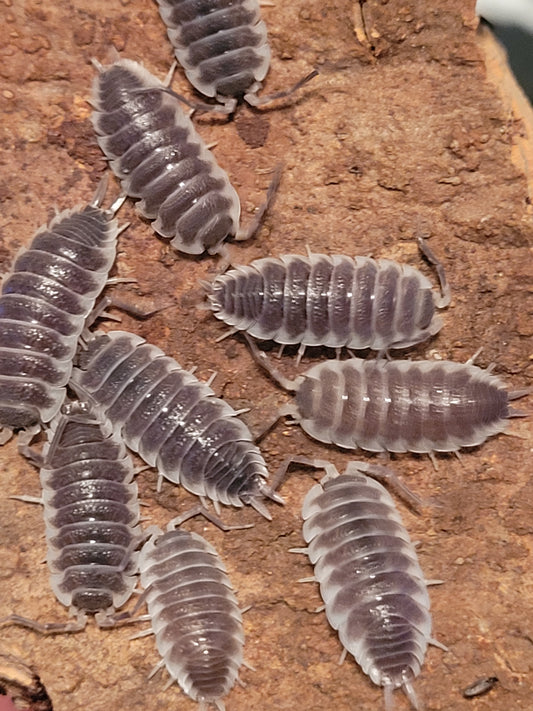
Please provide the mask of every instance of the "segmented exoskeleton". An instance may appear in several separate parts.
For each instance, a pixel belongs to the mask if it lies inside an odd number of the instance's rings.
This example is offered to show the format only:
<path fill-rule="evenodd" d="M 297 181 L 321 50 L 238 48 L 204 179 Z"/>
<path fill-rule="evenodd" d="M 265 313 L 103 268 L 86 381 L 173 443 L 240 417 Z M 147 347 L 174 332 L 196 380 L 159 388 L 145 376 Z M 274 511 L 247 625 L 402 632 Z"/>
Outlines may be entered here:
<path fill-rule="evenodd" d="M 239 266 L 217 277 L 207 288 L 210 307 L 217 317 L 238 331 L 243 330 L 253 337 L 285 344 L 300 344 L 301 355 L 307 346 L 324 346 L 334 348 L 370 349 L 379 350 L 405 348 L 424 340 L 439 331 L 443 322 L 435 313 L 435 307 L 447 306 L 450 299 L 448 286 L 443 281 L 441 298 L 433 292 L 429 280 L 413 267 L 388 260 L 375 260 L 367 257 L 327 256 L 319 253 L 307 256 L 292 255 L 256 260 L 248 266 Z"/>
<path fill-rule="evenodd" d="M 225 504 L 240 507 L 244 504 L 250 504 L 266 517 L 271 518 L 263 503 L 264 496 L 281 501 L 266 484 L 268 474 L 264 460 L 248 429 L 230 405 L 215 396 L 211 388 L 203 383 L 156 347 L 145 342 L 142 338 L 126 332 L 116 331 L 97 335 L 80 356 L 80 368 L 74 370 L 72 385 L 82 399 L 88 398 L 98 412 L 109 418 L 128 446 L 137 453 L 151 466 L 155 466 L 161 475 L 201 497 Z"/>
<path fill-rule="evenodd" d="M 454 452 L 463 447 L 476 447 L 490 436 L 504 431 L 509 418 L 524 414 L 509 407 L 509 401 L 524 396 L 529 390 L 507 392 L 499 378 L 469 363 L 464 364 L 447 361 L 397 361 L 352 359 L 344 361 L 327 361 L 314 366 L 292 381 L 279 373 L 250 339 L 249 344 L 258 362 L 287 390 L 296 392 L 295 402 L 282 407 L 278 416 L 288 415 L 294 418 L 309 435 L 320 441 L 351 449 L 359 447 L 368 451 L 411 452 L 419 453 Z"/>
<path fill-rule="evenodd" d="M 257 105 L 259 101 L 257 95 L 270 64 L 270 51 L 265 23 L 261 20 L 258 0 L 157 0 L 161 16 L 165 24 L 178 61 L 183 67 L 190 82 L 199 92 L 224 104 L 225 113 L 232 113 L 240 97 L 252 105 Z"/>
<path fill-rule="evenodd" d="M 44 632 L 75 632 L 84 628 L 89 614 L 94 614 L 97 624 L 103 628 L 115 625 L 114 610 L 121 607 L 130 597 L 137 580 L 138 554 L 135 549 L 140 545 L 139 506 L 132 460 L 120 438 L 114 434 L 111 423 L 98 417 L 80 403 L 69 403 L 53 420 L 48 431 L 49 442 L 44 446 L 40 474 L 48 550 L 47 558 L 52 589 L 59 601 L 70 609 L 70 613 L 77 616 L 76 622 L 41 624 L 13 614 L 8 620 Z"/>
<path fill-rule="evenodd" d="M 421 709 L 412 686 L 413 680 L 419 675 L 429 643 L 440 644 L 431 638 L 430 603 L 426 583 L 413 545 L 392 499 L 384 487 L 361 471 L 358 462 L 351 462 L 342 476 L 333 465 L 317 461 L 315 466 L 323 466 L 328 473 L 306 495 L 302 509 L 304 538 L 309 547 L 295 551 L 306 553 L 314 567 L 314 576 L 319 584 L 327 618 L 331 626 L 338 632 L 341 643 L 376 685 L 384 687 L 386 710 L 393 709 L 392 694 L 395 689 L 402 687 L 415 709 Z"/>
<path fill-rule="evenodd" d="M 104 287 L 115 258 L 117 236 L 120 230 L 113 216 L 121 199 L 109 210 L 100 209 L 107 183 L 103 181 L 90 205 L 62 211 L 48 225 L 38 229 L 28 249 L 23 249 L 4 278 L 0 300 L 0 428 L 0 443 L 7 441 L 14 430 L 25 429 L 29 436 L 39 430 L 40 424 L 49 422 L 59 410 L 63 402 L 75 352 L 88 315 L 93 311 L 96 299 Z"/>
<path fill-rule="evenodd" d="M 151 226 L 158 234 L 170 239 L 173 248 L 189 254 L 216 253 L 221 251 L 223 241 L 229 236 L 237 236 L 239 229 L 240 205 L 239 199 L 226 174 L 218 165 L 180 106 L 178 99 L 167 92 L 166 86 L 139 64 L 128 59 L 121 59 L 106 67 L 97 64 L 99 71 L 93 86 L 93 102 L 95 109 L 92 118 L 98 142 L 127 196 L 141 199 L 136 208 L 148 220 L 155 220 Z M 251 235 L 247 233 L 238 237 L 245 239 Z"/>
<path fill-rule="evenodd" d="M 215 704 L 220 711 L 224 710 L 222 699 L 234 685 L 243 659 L 244 636 L 241 613 L 224 566 L 214 547 L 196 533 L 177 529 L 156 533 L 143 547 L 139 560 L 141 581 L 158 650 L 162 659 L 153 671 L 165 666 L 171 676 L 192 699 L 199 701 L 201 711 L 210 704 Z"/>

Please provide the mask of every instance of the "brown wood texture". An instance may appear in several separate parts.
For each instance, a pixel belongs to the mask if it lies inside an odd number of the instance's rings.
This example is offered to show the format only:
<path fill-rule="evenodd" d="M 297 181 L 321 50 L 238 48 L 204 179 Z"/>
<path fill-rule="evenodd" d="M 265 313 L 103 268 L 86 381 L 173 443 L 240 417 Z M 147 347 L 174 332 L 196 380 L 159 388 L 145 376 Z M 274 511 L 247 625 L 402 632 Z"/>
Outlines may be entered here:
<path fill-rule="evenodd" d="M 512 390 L 531 386 L 533 325 L 526 304 L 532 281 L 531 135 L 525 110 L 497 88 L 509 80 L 487 70 L 484 45 L 478 39 L 473 0 L 373 0 L 365 1 L 276 0 L 275 6 L 262 8 L 272 47 L 272 61 L 263 94 L 286 88 L 317 66 L 321 74 L 296 95 L 255 112 L 242 105 L 231 122 L 200 114 L 195 124 L 240 193 L 245 223 L 263 199 L 273 167 L 285 161 L 277 198 L 255 239 L 232 247 L 233 262 L 245 264 L 264 256 L 312 251 L 391 258 L 417 266 L 433 279 L 432 269 L 418 255 L 415 236 L 423 233 L 444 264 L 453 294 L 440 334 L 404 354 L 414 359 L 437 358 L 464 361 L 483 345 L 478 365 L 493 367 Z M 499 711 L 530 709 L 533 694 L 533 485 L 531 480 L 531 418 L 512 420 L 508 432 L 461 456 L 438 456 L 438 472 L 427 458 L 408 454 L 392 457 L 391 464 L 415 492 L 432 502 L 418 518 L 398 504 L 428 578 L 445 581 L 430 590 L 435 635 L 449 650 L 430 649 L 415 689 L 428 710 Z M 155 3 L 148 0 L 0 0 L 3 35 L 0 68 L 0 256 L 3 272 L 40 226 L 58 210 L 88 201 L 106 168 L 90 124 L 91 57 L 104 62 L 112 45 L 162 78 L 172 62 L 172 52 Z M 255 523 L 254 529 L 222 533 L 200 520 L 185 525 L 207 536 L 226 563 L 245 613 L 246 659 L 256 670 L 242 669 L 243 688 L 236 686 L 226 698 L 227 710 L 366 711 L 383 708 L 382 693 L 361 672 L 350 657 L 339 667 L 340 643 L 323 615 L 313 612 L 321 603 L 316 585 L 296 582 L 312 573 L 304 557 L 287 552 L 302 545 L 300 507 L 314 474 L 298 468 L 280 489 L 287 506 L 271 506 L 273 522 L 262 520 L 253 510 L 223 510 L 226 523 Z M 121 236 L 114 275 L 137 280 L 114 287 L 112 292 L 142 308 L 166 307 L 143 322 L 122 313 L 120 327 L 141 334 L 204 379 L 217 372 L 213 388 L 235 408 L 251 407 L 245 418 L 255 431 L 289 398 L 255 366 L 243 340 L 236 336 L 215 342 L 226 328 L 200 306 L 204 299 L 200 281 L 214 277 L 217 260 L 184 258 L 157 237 L 128 200 L 118 217 L 131 225 Z M 158 657 L 152 637 L 131 641 L 132 628 L 101 631 L 91 622 L 82 634 L 47 637 L 13 626 L 0 631 L 0 652 L 19 656 L 36 669 L 57 711 L 174 708 L 193 711 L 197 706 L 174 685 L 165 691 L 161 675 L 146 680 Z M 48 584 L 41 508 L 8 498 L 16 494 L 39 495 L 38 472 L 18 454 L 15 438 L 0 450 L 0 617 L 13 612 L 47 622 L 66 620 L 67 612 L 55 599 Z M 341 470 L 350 459 L 374 460 L 373 454 L 343 451 L 311 441 L 300 429 L 281 421 L 260 445 L 272 473 L 288 453 L 332 460 Z M 156 492 L 157 473 L 149 469 L 137 475 L 146 523 L 162 525 L 195 502 L 193 497 L 167 482 Z M 487 696 L 465 701 L 460 690 L 482 676 L 498 676 L 499 683 Z M 289 377 L 324 358 L 322 351 L 309 351 L 298 368 L 290 348 L 278 365 Z M 172 88 L 191 97 L 194 93 L 179 68 Z M 404 696 L 396 693 L 397 711 L 409 708 Z M 107 205 L 119 192 L 113 179 Z M 530 397 L 522 408 L 531 411 Z"/>

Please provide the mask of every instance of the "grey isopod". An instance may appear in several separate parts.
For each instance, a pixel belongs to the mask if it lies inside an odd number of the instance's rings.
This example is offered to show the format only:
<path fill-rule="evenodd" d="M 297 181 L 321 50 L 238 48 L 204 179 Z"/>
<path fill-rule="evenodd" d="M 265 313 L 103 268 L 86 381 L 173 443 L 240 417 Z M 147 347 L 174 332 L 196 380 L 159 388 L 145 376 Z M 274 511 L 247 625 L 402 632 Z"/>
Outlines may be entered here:
<path fill-rule="evenodd" d="M 492 676 L 488 677 L 484 677 L 477 680 L 464 689 L 462 693 L 463 697 L 468 699 L 477 697 L 485 694 L 492 690 L 499 680 L 497 676 Z"/>
<path fill-rule="evenodd" d="M 56 598 L 78 618 L 72 622 L 43 624 L 14 615 L 7 620 L 44 632 L 77 632 L 85 627 L 88 614 L 92 614 L 100 628 L 115 625 L 114 610 L 121 607 L 131 596 L 137 580 L 138 554 L 135 550 L 142 541 L 139 523 L 139 505 L 132 461 L 122 441 L 114 434 L 111 422 L 102 420 L 80 403 L 69 403 L 53 420 L 48 431 L 49 442 L 44 446 L 40 474 L 51 586 Z"/>
<path fill-rule="evenodd" d="M 205 96 L 212 97 L 223 103 L 225 113 L 232 113 L 240 97 L 253 106 L 260 104 L 257 94 L 268 71 L 270 62 L 270 51 L 265 23 L 260 18 L 259 2 L 255 0 L 157 0 L 161 16 L 164 22 L 177 59 L 184 69 L 187 77 L 193 86 Z"/>
<path fill-rule="evenodd" d="M 428 279 L 415 268 L 388 260 L 336 255 L 311 254 L 307 256 L 291 255 L 255 260 L 248 266 L 239 266 L 217 277 L 207 286 L 209 303 L 214 315 L 237 331 L 243 330 L 255 338 L 274 341 L 283 345 L 300 344 L 300 356 L 307 346 L 380 350 L 404 348 L 422 341 L 441 330 L 442 320 L 435 313 L 435 307 L 443 308 L 450 302 L 449 289 L 443 276 L 441 280 L 442 296 L 435 294 Z M 427 246 L 421 241 L 422 250 L 428 252 Z"/>
<path fill-rule="evenodd" d="M 117 431 L 121 432 L 126 444 L 150 465 L 156 467 L 161 475 L 197 495 L 219 503 L 240 507 L 248 503 L 266 517 L 270 515 L 263 502 L 264 496 L 283 502 L 267 485 L 268 472 L 264 460 L 247 427 L 230 405 L 215 396 L 211 388 L 186 371 L 173 359 L 140 337 L 126 332 L 115 331 L 97 335 L 80 355 L 80 368 L 75 368 L 71 384 L 81 399 L 88 399 L 98 412 L 110 419 Z"/>
<path fill-rule="evenodd" d="M 152 673 L 165 666 L 171 676 L 191 698 L 200 702 L 200 711 L 204 711 L 212 703 L 221 711 L 225 709 L 222 699 L 237 681 L 239 669 L 243 662 L 244 637 L 241 613 L 224 565 L 216 551 L 205 539 L 193 532 L 177 529 L 155 532 L 142 548 L 139 560 L 141 582 L 152 628 L 139 636 L 154 632 L 158 650 L 162 658 Z"/>
<path fill-rule="evenodd" d="M 295 402 L 282 407 L 278 416 L 288 415 L 294 418 L 309 435 L 319 441 L 351 449 L 359 448 L 374 452 L 412 452 L 416 453 L 455 452 L 461 448 L 478 446 L 489 437 L 505 430 L 508 418 L 523 415 L 509 406 L 509 401 L 525 396 L 530 390 L 508 392 L 499 378 L 468 362 L 464 364 L 447 361 L 397 361 L 352 359 L 344 361 L 327 361 L 312 367 L 294 380 L 284 378 L 250 339 L 249 343 L 256 359 L 285 389 L 296 392 Z"/>
<path fill-rule="evenodd" d="M 64 398 L 79 337 L 98 296 L 104 287 L 115 258 L 117 236 L 120 230 L 113 216 L 122 199 L 108 210 L 99 208 L 106 190 L 106 181 L 102 181 L 90 205 L 66 210 L 55 216 L 48 226 L 41 227 L 34 236 L 28 249 L 23 249 L 4 278 L 0 298 L 0 443 L 7 441 L 14 430 L 26 430 L 26 440 L 39 430 L 40 424 L 49 422 L 59 410 Z"/>
<path fill-rule="evenodd" d="M 345 652 L 349 652 L 374 683 L 384 688 L 386 711 L 393 710 L 392 692 L 401 686 L 415 709 L 421 709 L 411 682 L 420 674 L 428 643 L 443 646 L 431 638 L 430 603 L 426 583 L 413 545 L 391 497 L 381 484 L 363 473 L 368 467 L 367 463 L 351 462 L 342 476 L 331 463 L 317 461 L 312 465 L 326 468 L 326 476 L 306 494 L 302 507 L 303 533 L 308 548 L 295 550 L 307 554 L 314 568 L 314 578 L 319 584 L 328 622 L 337 631 Z"/>
<path fill-rule="evenodd" d="M 218 165 L 180 106 L 178 99 L 167 92 L 166 86 L 139 64 L 128 59 L 120 59 L 107 67 L 97 66 L 99 70 L 93 86 L 93 104 L 95 108 L 92 118 L 98 142 L 127 196 L 141 199 L 136 208 L 148 220 L 155 220 L 152 225 L 155 232 L 170 240 L 174 248 L 188 254 L 219 253 L 223 242 L 229 235 L 245 240 L 251 233 L 239 234 L 240 201 L 225 172 Z"/>

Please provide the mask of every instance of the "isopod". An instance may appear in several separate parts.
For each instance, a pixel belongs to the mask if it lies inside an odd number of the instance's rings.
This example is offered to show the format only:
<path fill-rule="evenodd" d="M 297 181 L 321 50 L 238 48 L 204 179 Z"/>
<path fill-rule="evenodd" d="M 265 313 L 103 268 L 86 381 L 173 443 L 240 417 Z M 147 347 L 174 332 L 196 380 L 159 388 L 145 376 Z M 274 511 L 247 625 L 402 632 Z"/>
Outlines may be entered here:
<path fill-rule="evenodd" d="M 116 176 L 120 179 L 123 190 L 129 197 L 141 199 L 136 206 L 141 215 L 152 221 L 153 230 L 169 240 L 174 248 L 188 254 L 216 253 L 221 251 L 223 241 L 230 235 L 245 240 L 250 234 L 239 234 L 240 201 L 225 172 L 218 165 L 180 106 L 178 99 L 168 93 L 165 86 L 139 63 L 126 59 L 121 59 L 106 67 L 97 64 L 99 71 L 93 86 L 93 104 L 95 108 L 92 119 L 98 142 Z"/>
<path fill-rule="evenodd" d="M 91 204 L 61 211 L 48 225 L 39 229 L 28 248 L 21 251 L 3 281 L 0 301 L 0 443 L 6 442 L 15 430 L 25 430 L 29 437 L 40 429 L 40 424 L 49 422 L 59 410 L 64 398 L 78 341 L 97 298 L 104 287 L 115 258 L 117 236 L 120 231 L 113 216 L 122 199 L 109 210 L 99 208 L 106 190 L 106 181 L 102 181 Z"/>
<path fill-rule="evenodd" d="M 192 699 L 199 701 L 201 711 L 211 704 L 224 711 L 222 699 L 235 684 L 243 658 L 244 637 L 241 613 L 224 565 L 213 546 L 196 533 L 176 529 L 155 533 L 142 548 L 139 560 L 141 581 L 151 622 L 151 630 L 155 635 L 157 648 L 162 658 L 152 673 L 165 666 L 171 676 Z"/>
<path fill-rule="evenodd" d="M 80 368 L 74 369 L 72 385 L 81 399 L 88 399 L 99 413 L 109 418 L 128 446 L 167 479 L 182 486 L 196 495 L 218 502 L 239 507 L 249 504 L 270 520 L 270 515 L 262 501 L 265 496 L 283 502 L 267 485 L 268 472 L 263 458 L 248 429 L 230 405 L 215 396 L 211 388 L 186 371 L 173 359 L 140 337 L 126 332 L 114 331 L 97 335 L 80 355 Z"/>
<path fill-rule="evenodd" d="M 248 266 L 239 266 L 217 277 L 208 287 L 209 304 L 215 316 L 238 331 L 243 330 L 255 338 L 274 341 L 283 345 L 300 344 L 300 355 L 309 346 L 379 350 L 405 348 L 422 341 L 441 330 L 442 320 L 435 313 L 435 308 L 447 306 L 451 298 L 445 280 L 441 280 L 442 296 L 435 295 L 428 279 L 415 268 L 388 260 L 376 260 L 366 257 L 352 258 L 340 255 L 311 254 L 307 257 L 292 255 L 255 260 Z M 422 241 L 421 248 L 427 253 L 428 249 Z"/>
<path fill-rule="evenodd" d="M 132 461 L 124 445 L 108 421 L 102 420 L 80 403 L 69 403 L 53 420 L 48 431 L 49 442 L 44 446 L 40 474 L 51 586 L 56 598 L 78 618 L 72 622 L 43 624 L 12 615 L 10 621 L 44 632 L 77 632 L 85 627 L 88 613 L 94 615 L 98 626 L 109 627 L 114 625 L 114 610 L 121 607 L 131 597 L 137 578 L 139 553 L 134 550 L 141 544 L 137 488 Z"/>
<path fill-rule="evenodd" d="M 289 415 L 297 421 L 306 433 L 319 441 L 350 449 L 358 448 L 374 452 L 412 452 L 416 453 L 455 452 L 464 447 L 474 447 L 484 442 L 489 437 L 505 430 L 508 418 L 524 415 L 509 406 L 509 401 L 525 396 L 529 390 L 507 392 L 499 378 L 468 362 L 464 364 L 447 361 L 397 361 L 352 359 L 344 361 L 328 361 L 317 364 L 293 380 L 283 377 L 250 339 L 249 344 L 256 359 L 283 388 L 296 392 L 295 402 L 282 407 L 277 416 Z"/>
<path fill-rule="evenodd" d="M 270 61 L 270 51 L 265 23 L 261 20 L 258 0 L 157 0 L 161 16 L 166 26 L 170 41 L 174 48 L 176 58 L 183 68 L 188 79 L 199 92 L 208 97 L 213 97 L 224 104 L 225 113 L 232 113 L 240 96 L 251 105 L 259 104 L 257 93 L 269 69 Z"/>
<path fill-rule="evenodd" d="M 477 680 L 464 689 L 462 693 L 464 698 L 474 698 L 485 694 L 492 690 L 498 682 L 498 678 L 494 675 L 489 677 L 484 677 Z"/>
<path fill-rule="evenodd" d="M 326 476 L 306 494 L 302 507 L 303 533 L 308 548 L 295 550 L 307 553 L 314 570 L 314 579 L 319 583 L 328 623 L 337 631 L 341 643 L 375 684 L 383 687 L 387 711 L 393 708 L 392 693 L 401 686 L 415 709 L 421 709 L 411 682 L 420 674 L 428 643 L 443 646 L 431 638 L 430 604 L 426 582 L 413 545 L 392 499 L 384 487 L 361 471 L 367 463 L 351 462 L 342 476 L 332 464 L 317 461 L 314 465 L 326 468 Z"/>

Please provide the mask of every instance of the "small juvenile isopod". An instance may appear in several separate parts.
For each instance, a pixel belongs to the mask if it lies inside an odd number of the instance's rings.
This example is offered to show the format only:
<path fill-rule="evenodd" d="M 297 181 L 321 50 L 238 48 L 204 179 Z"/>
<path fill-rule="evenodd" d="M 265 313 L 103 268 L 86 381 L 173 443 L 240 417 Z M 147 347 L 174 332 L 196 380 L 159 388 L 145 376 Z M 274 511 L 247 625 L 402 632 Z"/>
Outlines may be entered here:
<path fill-rule="evenodd" d="M 359 448 L 374 452 L 412 452 L 417 453 L 454 452 L 463 447 L 473 447 L 505 429 L 509 418 L 524 415 L 509 406 L 508 402 L 528 394 L 528 390 L 507 392 L 499 378 L 471 364 L 446 361 L 397 361 L 352 359 L 344 361 L 327 361 L 311 367 L 307 372 L 293 380 L 284 377 L 270 363 L 265 355 L 249 340 L 254 357 L 284 389 L 296 392 L 295 402 L 282 407 L 278 416 L 288 415 L 294 418 L 310 436 L 320 441 L 351 449 Z"/>
<path fill-rule="evenodd" d="M 230 113 L 234 110 L 238 98 L 242 97 L 251 105 L 258 105 L 257 93 L 268 71 L 270 62 L 270 51 L 265 23 L 260 18 L 259 2 L 255 0 L 157 0 L 161 16 L 164 22 L 177 59 L 184 69 L 188 79 L 197 90 L 206 96 L 215 98 L 225 106 L 225 112 Z"/>
<path fill-rule="evenodd" d="M 81 399 L 88 399 L 99 414 L 109 418 L 117 432 L 121 433 L 127 446 L 137 453 L 151 466 L 156 467 L 161 475 L 201 497 L 225 504 L 240 507 L 248 503 L 266 517 L 270 515 L 263 502 L 264 496 L 283 502 L 267 485 L 268 472 L 264 460 L 247 427 L 230 405 L 215 396 L 211 388 L 203 383 L 156 347 L 145 342 L 141 337 L 125 332 L 115 331 L 107 334 L 97 334 L 80 355 L 80 368 L 74 369 L 72 385 Z"/>
<path fill-rule="evenodd" d="M 14 430 L 24 429 L 29 437 L 39 429 L 41 423 L 48 423 L 59 410 L 64 398 L 79 337 L 98 296 L 104 287 L 115 258 L 117 236 L 120 230 L 113 216 L 121 199 L 109 211 L 99 208 L 107 185 L 103 180 L 90 205 L 62 211 L 48 225 L 38 230 L 29 247 L 21 251 L 3 281 L 0 299 L 0 443 L 7 441 Z"/>
<path fill-rule="evenodd" d="M 139 560 L 141 581 L 151 623 L 150 632 L 154 633 L 158 650 L 162 658 L 152 673 L 165 665 L 171 677 L 177 681 L 185 693 L 200 703 L 200 711 L 204 711 L 212 703 L 221 711 L 225 711 L 222 699 L 237 681 L 239 669 L 243 662 L 244 637 L 241 613 L 224 566 L 216 551 L 204 538 L 193 532 L 177 529 L 155 533 L 142 548 Z"/>
<path fill-rule="evenodd" d="M 271 257 L 253 261 L 249 266 L 240 266 L 216 277 L 208 287 L 209 304 L 215 316 L 238 331 L 243 330 L 255 338 L 274 341 L 281 344 L 300 344 L 300 355 L 309 346 L 380 350 L 404 348 L 422 341 L 439 331 L 443 322 L 435 313 L 435 307 L 443 308 L 450 302 L 449 290 L 441 272 L 442 298 L 433 293 L 429 280 L 413 267 L 388 260 L 375 260 L 367 257 L 327 256 L 319 253 L 307 256 L 285 255 L 277 259 Z M 424 243 L 420 242 L 422 250 L 433 256 Z"/>
<path fill-rule="evenodd" d="M 98 66 L 99 72 L 93 85 L 93 102 L 95 109 L 92 120 L 100 147 L 110 162 L 111 169 L 121 181 L 124 192 L 132 198 L 141 198 L 136 209 L 149 220 L 155 220 L 152 225 L 155 232 L 170 239 L 173 248 L 189 254 L 214 253 L 220 252 L 224 240 L 230 235 L 245 240 L 250 234 L 239 234 L 240 201 L 225 172 L 218 165 L 180 106 L 178 99 L 168 93 L 165 86 L 141 65 L 131 60 L 121 59 L 106 67 Z"/>
<path fill-rule="evenodd" d="M 43 462 L 40 473 L 51 585 L 56 598 L 78 618 L 72 622 L 43 624 L 12 615 L 10 621 L 44 632 L 76 632 L 86 627 L 87 613 L 94 615 L 98 626 L 107 627 L 114 625 L 114 610 L 121 607 L 130 597 L 137 580 L 138 554 L 135 550 L 141 542 L 138 499 L 132 460 L 120 438 L 113 434 L 111 423 L 101 420 L 79 403 L 69 403 L 53 420 L 48 431 L 49 441 L 43 449 Z"/>
<path fill-rule="evenodd" d="M 386 711 L 393 710 L 392 693 L 401 686 L 415 709 L 421 709 L 412 685 L 413 680 L 419 675 L 429 643 L 443 646 L 431 638 L 430 603 L 426 583 L 413 545 L 391 497 L 381 484 L 364 474 L 358 462 L 351 462 L 341 476 L 332 464 L 316 461 L 313 466 L 325 467 L 327 474 L 306 495 L 302 509 L 304 538 L 309 547 L 295 551 L 306 552 L 314 568 L 314 578 L 319 584 L 328 622 L 337 631 L 345 652 L 349 652 L 374 683 L 384 688 Z"/>
<path fill-rule="evenodd" d="M 489 677 L 484 677 L 477 680 L 464 689 L 462 693 L 463 697 L 468 699 L 477 697 L 485 694 L 492 690 L 498 682 L 498 678 L 494 676 Z"/>

